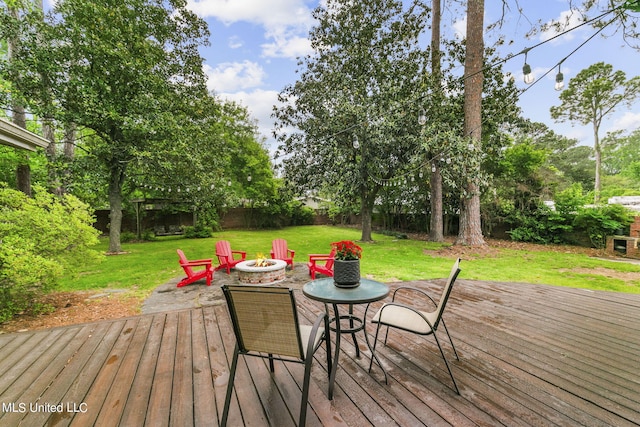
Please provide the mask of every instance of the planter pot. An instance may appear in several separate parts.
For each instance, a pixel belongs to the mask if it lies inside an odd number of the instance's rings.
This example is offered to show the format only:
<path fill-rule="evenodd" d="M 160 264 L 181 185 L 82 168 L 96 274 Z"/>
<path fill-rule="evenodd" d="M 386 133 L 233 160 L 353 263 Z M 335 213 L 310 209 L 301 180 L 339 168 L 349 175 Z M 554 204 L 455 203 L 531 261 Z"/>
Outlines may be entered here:
<path fill-rule="evenodd" d="M 360 259 L 356 260 L 334 260 L 334 282 L 335 286 L 348 288 L 360 286 Z"/>

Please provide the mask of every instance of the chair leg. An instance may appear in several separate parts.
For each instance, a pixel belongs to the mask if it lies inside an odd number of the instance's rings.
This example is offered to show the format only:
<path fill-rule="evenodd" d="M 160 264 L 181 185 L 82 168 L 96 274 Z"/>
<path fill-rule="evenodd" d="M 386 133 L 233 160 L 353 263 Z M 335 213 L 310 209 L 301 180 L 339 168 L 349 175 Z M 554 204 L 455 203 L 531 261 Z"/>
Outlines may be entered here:
<path fill-rule="evenodd" d="M 370 359 L 370 363 L 368 371 L 370 373 L 372 366 L 375 351 L 378 339 L 378 336 L 381 325 L 381 323 L 377 323 L 376 332 L 375 334 L 373 346 L 371 350 L 372 354 Z M 388 332 L 388 327 L 387 330 Z"/>
<path fill-rule="evenodd" d="M 306 416 L 308 400 L 308 395 L 310 383 L 311 366 L 313 359 L 313 355 L 309 355 L 305 361 L 305 368 L 303 385 L 301 402 L 300 415 L 298 425 L 300 427 L 304 427 L 306 423 Z"/>
<path fill-rule="evenodd" d="M 330 378 L 332 367 L 331 347 L 330 332 L 330 327 L 329 322 L 328 315 L 325 315 L 324 321 L 325 327 L 324 336 L 325 334 L 325 341 L 327 360 L 327 372 L 328 378 Z"/>
<path fill-rule="evenodd" d="M 460 395 L 460 393 L 458 387 L 451 370 L 448 362 L 443 351 L 443 350 L 437 337 L 435 331 L 432 334 L 436 342 L 444 361 L 447 369 L 453 382 L 454 388 L 457 394 Z"/>
<path fill-rule="evenodd" d="M 268 354 L 270 371 L 273 373 L 275 372 L 274 363 L 273 354 Z"/>
<path fill-rule="evenodd" d="M 237 344 L 236 345 L 234 351 L 229 377 L 224 407 L 221 421 L 220 426 L 222 427 L 226 427 L 227 423 L 228 415 L 233 389 L 235 375 L 239 353 L 239 348 Z"/>
<path fill-rule="evenodd" d="M 446 333 L 452 346 L 455 356 L 457 360 L 461 360 L 460 359 L 457 352 L 452 340 L 452 339 L 445 324 L 443 318 L 441 321 L 442 323 Z"/>

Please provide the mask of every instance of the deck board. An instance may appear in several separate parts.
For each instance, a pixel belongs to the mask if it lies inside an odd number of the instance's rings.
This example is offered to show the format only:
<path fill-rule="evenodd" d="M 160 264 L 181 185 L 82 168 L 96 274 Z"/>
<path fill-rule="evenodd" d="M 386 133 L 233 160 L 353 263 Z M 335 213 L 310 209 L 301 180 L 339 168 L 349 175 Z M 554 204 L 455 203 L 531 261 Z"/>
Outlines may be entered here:
<path fill-rule="evenodd" d="M 457 361 L 444 333 L 438 334 L 462 394 L 457 396 L 433 339 L 392 331 L 385 347 L 379 340 L 377 352 L 389 379 L 388 386 L 377 363 L 369 374 L 369 352 L 360 333 L 358 340 L 361 357 L 356 358 L 353 340 L 344 335 L 333 402 L 327 399 L 326 353 L 323 347 L 318 351 L 312 371 L 307 417 L 308 426 L 416 426 L 548 426 L 640 426 L 640 296 L 536 285 L 458 280 L 444 316 L 461 359 Z M 174 311 L 39 331 L 0 335 L 0 425 L 113 426 L 217 426 L 222 411 L 235 340 L 224 304 L 188 310 Z M 297 423 L 304 366 L 277 361 L 272 375 L 265 360 L 240 357 L 228 425 L 263 426 L 292 426 Z M 296 292 L 301 321 L 310 324 L 325 307 Z M 436 295 L 442 281 L 410 283 Z M 64 411 L 31 410 L 30 404 L 52 405 L 64 404 Z M 355 314 L 364 315 L 364 306 L 355 306 Z M 374 327 L 368 324 L 369 337 L 373 339 Z"/>

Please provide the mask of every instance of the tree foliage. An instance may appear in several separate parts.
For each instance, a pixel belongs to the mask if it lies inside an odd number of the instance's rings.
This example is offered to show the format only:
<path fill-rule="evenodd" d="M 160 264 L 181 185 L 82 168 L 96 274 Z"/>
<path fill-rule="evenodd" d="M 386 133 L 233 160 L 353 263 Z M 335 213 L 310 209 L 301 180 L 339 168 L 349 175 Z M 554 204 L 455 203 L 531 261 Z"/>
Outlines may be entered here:
<path fill-rule="evenodd" d="M 207 43 L 208 31 L 204 22 L 187 9 L 183 1 L 137 0 L 90 2 L 78 0 L 64 0 L 57 3 L 45 23 L 35 11 L 14 25 L 20 32 L 21 45 L 14 62 L 4 69 L 17 90 L 37 113 L 65 124 L 72 123 L 91 130 L 97 137 L 91 153 L 107 170 L 109 185 L 109 201 L 111 209 L 110 251 L 118 252 L 120 248 L 119 236 L 122 214 L 122 192 L 130 165 L 150 153 L 171 152 L 175 142 L 191 138 L 195 144 L 202 135 L 199 121 L 209 119 L 212 113 L 211 100 L 207 94 L 198 47 Z"/>

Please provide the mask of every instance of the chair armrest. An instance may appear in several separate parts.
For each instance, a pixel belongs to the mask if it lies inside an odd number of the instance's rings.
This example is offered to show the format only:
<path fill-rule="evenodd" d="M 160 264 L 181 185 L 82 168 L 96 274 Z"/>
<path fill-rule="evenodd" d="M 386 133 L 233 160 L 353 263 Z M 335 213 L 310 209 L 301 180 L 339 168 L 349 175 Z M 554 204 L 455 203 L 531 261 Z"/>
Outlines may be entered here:
<path fill-rule="evenodd" d="M 241 258 L 244 259 L 245 259 L 246 255 L 246 251 L 232 250 L 232 257 L 233 259 L 233 254 L 237 254 L 241 255 Z"/>
<path fill-rule="evenodd" d="M 309 254 L 309 257 L 312 258 L 320 258 L 324 257 L 325 258 L 329 257 L 329 254 Z"/>
<path fill-rule="evenodd" d="M 310 257 L 309 261 L 314 267 L 318 264 L 315 264 L 319 261 L 324 261 L 326 262 L 334 258 L 326 257 Z"/>
<path fill-rule="evenodd" d="M 312 328 L 307 345 L 306 357 L 313 357 L 314 353 L 317 348 L 313 346 L 317 334 L 321 324 L 324 323 L 324 319 L 328 316 L 325 314 L 320 314 L 315 321 Z M 318 341 L 318 346 L 322 345 L 322 340 Z M 326 329 L 323 333 L 329 333 Z"/>
<path fill-rule="evenodd" d="M 400 287 L 396 289 L 393 293 L 392 297 L 392 301 L 395 301 L 397 291 L 407 291 L 419 293 L 427 298 L 436 306 L 437 306 L 437 304 L 432 297 L 428 295 L 425 291 L 413 287 L 409 287 L 403 286 L 405 287 Z"/>
<path fill-rule="evenodd" d="M 198 260 L 189 260 L 187 264 L 194 264 L 192 265 L 199 264 L 210 264 L 212 263 L 212 259 L 200 259 Z"/>
<path fill-rule="evenodd" d="M 292 250 L 288 249 L 288 252 L 292 258 L 293 258 L 295 254 L 295 250 Z"/>

